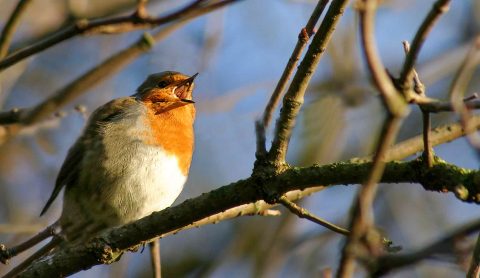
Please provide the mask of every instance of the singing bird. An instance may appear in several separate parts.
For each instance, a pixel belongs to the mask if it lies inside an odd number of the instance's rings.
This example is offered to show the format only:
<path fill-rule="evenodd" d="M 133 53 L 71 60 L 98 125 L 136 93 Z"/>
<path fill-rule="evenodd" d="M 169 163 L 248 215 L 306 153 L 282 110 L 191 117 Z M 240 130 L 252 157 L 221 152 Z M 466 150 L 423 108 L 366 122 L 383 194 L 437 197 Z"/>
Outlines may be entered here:
<path fill-rule="evenodd" d="M 126 224 L 168 207 L 174 202 L 182 190 L 187 178 L 194 148 L 194 131 L 195 109 L 192 94 L 196 74 L 190 77 L 177 72 L 168 71 L 150 75 L 138 88 L 134 95 L 115 99 L 100 107 L 93 112 L 82 134 L 70 149 L 58 175 L 54 190 L 42 211 L 42 215 L 47 211 L 63 187 L 65 187 L 62 213 L 56 224 L 67 241 L 74 241 L 87 236 L 92 236 L 107 228 Z M 3 249 L 3 261 L 25 248 Z"/>

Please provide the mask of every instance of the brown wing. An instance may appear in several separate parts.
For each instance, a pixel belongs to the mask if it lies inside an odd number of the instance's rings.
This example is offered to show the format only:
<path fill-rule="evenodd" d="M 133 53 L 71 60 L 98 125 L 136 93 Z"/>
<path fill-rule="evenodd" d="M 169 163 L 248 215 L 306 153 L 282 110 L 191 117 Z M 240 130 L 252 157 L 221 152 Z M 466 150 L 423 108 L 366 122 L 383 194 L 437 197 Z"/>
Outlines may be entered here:
<path fill-rule="evenodd" d="M 126 107 L 130 106 L 136 102 L 135 98 L 131 97 L 126 97 L 111 101 L 95 110 L 92 114 L 84 131 L 83 134 L 70 149 L 62 166 L 56 180 L 55 187 L 50 197 L 41 212 L 40 216 L 46 212 L 57 196 L 63 187 L 73 183 L 78 180 L 81 169 L 81 164 L 85 151 L 89 146 L 92 139 L 98 136 L 98 128 L 101 123 L 109 121 L 124 111 Z"/>
<path fill-rule="evenodd" d="M 66 184 L 70 184 L 74 180 L 78 179 L 79 169 L 83 154 L 83 147 L 80 140 L 79 138 L 76 143 L 72 146 L 68 153 L 59 173 L 56 180 L 55 187 L 50 197 L 39 215 L 41 216 L 45 213 L 58 195 L 61 190 Z"/>

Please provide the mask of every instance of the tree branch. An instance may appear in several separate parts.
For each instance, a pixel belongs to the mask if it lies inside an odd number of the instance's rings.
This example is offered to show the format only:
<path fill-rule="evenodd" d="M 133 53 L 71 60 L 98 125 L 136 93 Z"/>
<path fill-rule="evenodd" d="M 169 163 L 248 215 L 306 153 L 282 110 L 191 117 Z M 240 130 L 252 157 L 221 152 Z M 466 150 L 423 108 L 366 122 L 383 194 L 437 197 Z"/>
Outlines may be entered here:
<path fill-rule="evenodd" d="M 395 145 L 387 151 L 385 159 L 386 161 L 399 160 L 403 159 L 418 152 L 423 151 L 424 147 L 423 142 L 423 135 L 419 135 L 403 141 Z M 452 123 L 451 124 L 443 125 L 432 129 L 430 139 L 432 146 L 437 146 L 449 142 L 458 138 L 466 135 L 465 131 L 460 123 Z M 474 125 L 476 129 L 480 129 L 480 116 L 475 116 L 470 120 Z M 371 157 L 360 158 L 364 160 L 372 159 Z"/>
<path fill-rule="evenodd" d="M 301 218 L 304 218 L 322 226 L 334 232 L 344 235 L 348 235 L 351 233 L 345 229 L 327 221 L 316 216 L 312 214 L 307 210 L 299 206 L 291 201 L 283 194 L 277 201 L 284 206 L 291 212 Z"/>
<path fill-rule="evenodd" d="M 376 249 L 382 246 L 379 241 L 373 242 L 370 237 L 366 236 L 373 224 L 372 209 L 373 203 L 377 190 L 379 181 L 384 171 L 386 162 L 385 157 L 390 147 L 394 142 L 401 125 L 403 118 L 408 112 L 408 108 L 407 104 L 396 89 L 393 83 L 387 74 L 378 54 L 376 47 L 374 22 L 375 22 L 376 1 L 363 0 L 359 2 L 361 44 L 363 49 L 365 58 L 374 83 L 380 94 L 384 106 L 388 114 L 387 118 L 384 123 L 382 131 L 373 160 L 371 172 L 360 190 L 353 206 L 353 210 L 350 225 L 350 233 L 343 249 L 337 277 L 352 277 L 354 272 L 355 260 L 357 255 L 354 251 L 359 244 L 362 238 L 367 238 L 367 244 Z"/>
<path fill-rule="evenodd" d="M 333 0 L 324 18 L 307 51 L 304 58 L 300 64 L 286 93 L 283 99 L 283 104 L 280 115 L 276 125 L 275 135 L 268 156 L 269 160 L 278 166 L 284 164 L 289 142 L 294 125 L 296 117 L 300 110 L 304 97 L 305 92 L 323 54 L 334 30 L 336 25 L 341 17 L 349 1 L 345 0 Z"/>
<path fill-rule="evenodd" d="M 450 2 L 450 0 L 438 0 L 433 4 L 432 8 L 422 23 L 414 37 L 410 50 L 407 54 L 399 79 L 399 83 L 401 87 L 403 92 L 409 91 L 411 85 L 413 74 L 413 68 L 422 46 L 424 41 L 436 22 L 437 22 L 441 15 L 448 11 Z"/>
<path fill-rule="evenodd" d="M 265 131 L 271 120 L 274 111 L 282 94 L 286 87 L 291 77 L 303 51 L 307 44 L 311 36 L 316 33 L 314 29 L 320 17 L 330 0 L 319 0 L 306 25 L 300 32 L 298 36 L 298 40 L 285 68 L 273 92 L 265 109 L 261 120 L 256 122 L 257 150 L 257 156 L 263 156 L 266 154 L 265 137 Z"/>
<path fill-rule="evenodd" d="M 31 2 L 31 0 L 19 0 L 14 10 L 11 15 L 7 21 L 3 30 L 0 36 L 0 59 L 2 59 L 6 56 L 15 32 L 20 22 L 20 19 L 23 14 Z"/>
<path fill-rule="evenodd" d="M 247 178 L 186 201 L 179 205 L 153 214 L 130 224 L 111 230 L 100 236 L 80 245 L 70 246 L 55 253 L 46 259 L 34 262 L 26 271 L 22 273 L 21 277 L 69 275 L 102 263 L 112 263 L 120 253 L 152 239 L 185 227 L 195 222 L 233 208 L 265 199 L 264 191 L 259 190 L 257 180 L 253 178 Z M 471 193 L 464 201 L 475 201 L 478 185 L 473 181 L 478 180 L 479 171 L 467 170 L 445 163 L 438 163 L 429 169 L 421 169 L 421 160 L 416 160 L 408 162 L 388 162 L 381 182 L 420 182 L 427 189 L 442 192 L 453 192 L 458 184 L 463 184 Z M 367 177 L 371 168 L 371 163 L 349 163 L 345 162 L 321 166 L 315 166 L 303 168 L 290 168 L 266 181 L 263 185 L 281 195 L 293 190 L 302 190 L 308 188 L 313 184 L 323 184 L 327 186 L 338 184 L 359 184 Z M 432 175 L 437 178 L 431 180 Z"/>
<path fill-rule="evenodd" d="M 466 277 L 471 278 L 476 278 L 480 276 L 480 233 L 477 237 L 477 239 L 474 251 L 472 255 L 472 259 L 471 260 L 469 269 Z"/>
<path fill-rule="evenodd" d="M 379 257 L 377 263 L 372 263 L 371 269 L 373 276 L 376 277 L 384 275 L 393 270 L 410 265 L 431 257 L 436 254 L 447 253 L 451 252 L 453 243 L 457 238 L 468 235 L 479 230 L 480 228 L 480 220 L 476 220 L 459 228 L 454 231 L 431 244 L 419 250 L 399 255 L 386 255 Z"/>
<path fill-rule="evenodd" d="M 433 150 L 430 139 L 431 133 L 431 121 L 430 112 L 427 111 L 421 108 L 422 116 L 423 136 L 424 152 L 423 150 L 424 160 L 427 167 L 431 167 L 433 164 L 434 155 Z M 423 83 L 421 82 L 417 72 L 413 66 L 412 70 L 414 85 L 414 90 L 417 95 L 424 97 L 426 96 L 425 87 Z M 406 55 L 410 50 L 410 46 L 408 41 L 403 41 L 404 50 Z"/>

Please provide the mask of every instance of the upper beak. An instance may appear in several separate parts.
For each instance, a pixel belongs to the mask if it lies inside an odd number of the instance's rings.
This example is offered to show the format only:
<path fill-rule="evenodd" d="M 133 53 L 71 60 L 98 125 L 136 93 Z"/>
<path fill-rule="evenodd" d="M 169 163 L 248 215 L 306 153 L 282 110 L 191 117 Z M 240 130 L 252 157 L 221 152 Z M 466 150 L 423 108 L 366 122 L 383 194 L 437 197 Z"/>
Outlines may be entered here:
<path fill-rule="evenodd" d="M 189 78 L 178 82 L 178 83 L 174 85 L 177 87 L 178 87 L 189 84 L 189 85 L 193 83 L 194 79 L 198 76 L 199 73 L 197 73 L 195 74 Z"/>

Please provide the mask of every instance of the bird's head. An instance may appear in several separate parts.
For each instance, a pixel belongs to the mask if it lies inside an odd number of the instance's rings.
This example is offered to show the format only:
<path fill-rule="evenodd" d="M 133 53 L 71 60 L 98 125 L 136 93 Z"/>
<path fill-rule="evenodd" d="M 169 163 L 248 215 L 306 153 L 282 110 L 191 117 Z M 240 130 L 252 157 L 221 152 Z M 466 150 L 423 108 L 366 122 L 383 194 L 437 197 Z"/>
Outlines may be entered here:
<path fill-rule="evenodd" d="M 194 87 L 194 80 L 198 74 L 198 72 L 192 76 L 188 76 L 178 72 L 170 71 L 163 72 L 152 74 L 139 86 L 135 95 L 137 99 L 143 102 L 154 110 L 156 114 L 169 111 L 173 109 L 185 106 L 192 106 L 190 110 L 194 109 L 193 106 L 194 102 L 192 99 L 192 94 Z"/>

